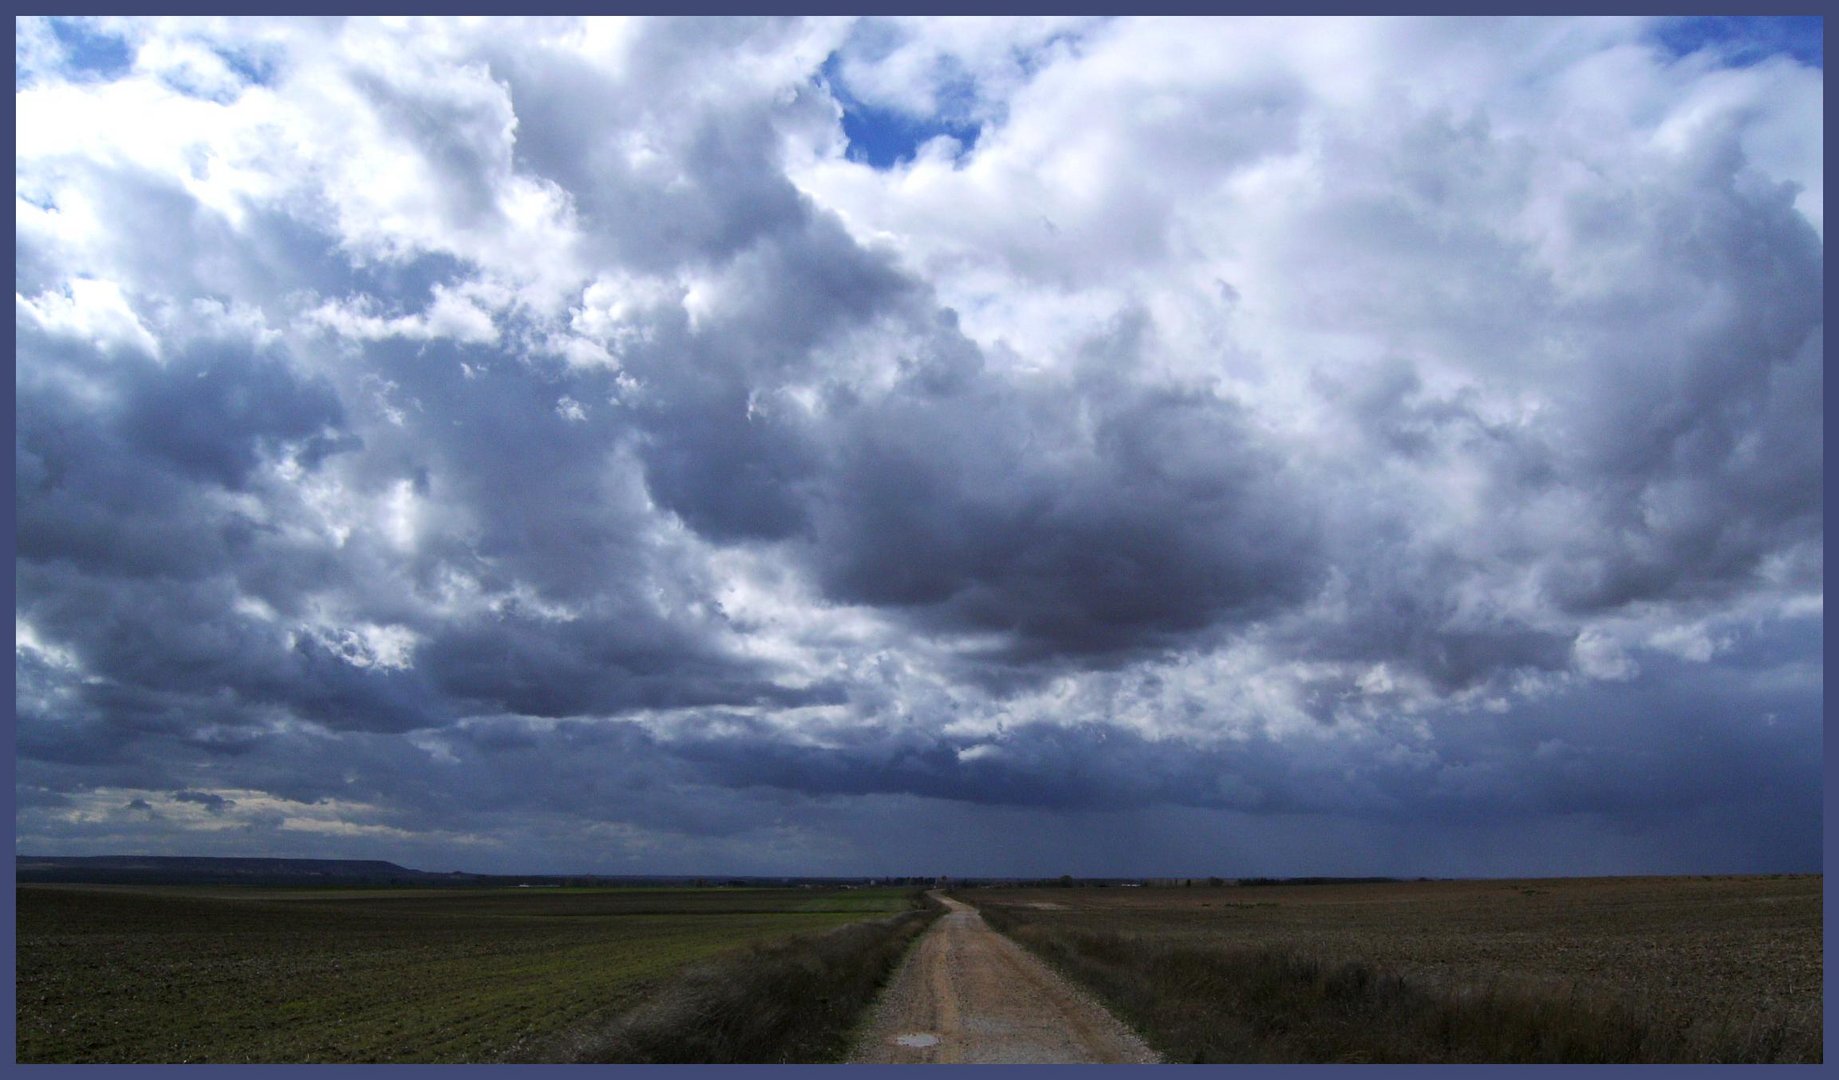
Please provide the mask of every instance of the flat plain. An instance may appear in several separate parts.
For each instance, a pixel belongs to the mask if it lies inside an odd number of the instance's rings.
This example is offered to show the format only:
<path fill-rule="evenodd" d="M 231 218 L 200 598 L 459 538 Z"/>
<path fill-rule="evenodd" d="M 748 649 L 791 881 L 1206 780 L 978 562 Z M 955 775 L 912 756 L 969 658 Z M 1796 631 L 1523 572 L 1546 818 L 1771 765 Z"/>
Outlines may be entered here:
<path fill-rule="evenodd" d="M 773 889 L 298 889 L 24 885 L 17 888 L 17 1061 L 26 1062 L 465 1062 L 494 1060 L 569 1030 L 606 1023 L 641 1000 L 648 989 L 704 958 L 906 910 L 909 890 Z"/>
<path fill-rule="evenodd" d="M 1106 997 L 1171 1060 L 1542 1060 L 1593 1057 L 1615 1060 L 1819 1060 L 1821 1049 L 1821 877 L 1803 875 L 1237 886 L 967 889 L 955 894 L 980 908 L 991 922 Z M 1232 1014 L 1247 1025 L 1234 1036 L 1212 1014 Z"/>

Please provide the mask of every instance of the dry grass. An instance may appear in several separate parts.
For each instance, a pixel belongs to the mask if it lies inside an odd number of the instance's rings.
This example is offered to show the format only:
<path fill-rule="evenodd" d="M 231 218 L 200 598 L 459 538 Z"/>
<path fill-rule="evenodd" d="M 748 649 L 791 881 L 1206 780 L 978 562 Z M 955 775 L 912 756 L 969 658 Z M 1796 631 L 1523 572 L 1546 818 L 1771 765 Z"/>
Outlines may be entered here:
<path fill-rule="evenodd" d="M 928 897 L 925 906 L 887 919 L 849 924 L 823 933 L 759 945 L 696 965 L 652 992 L 648 1001 L 605 1028 L 577 1033 L 507 1058 L 511 1060 L 589 1063 L 821 1063 L 838 1061 L 847 1052 L 852 1032 L 913 942 L 945 909 Z"/>
<path fill-rule="evenodd" d="M 1242 888 L 981 890 L 964 894 L 991 922 L 1102 995 L 1173 1061 L 1819 1061 L 1821 1056 L 1820 878 L 1804 876 L 1434 883 Z"/>

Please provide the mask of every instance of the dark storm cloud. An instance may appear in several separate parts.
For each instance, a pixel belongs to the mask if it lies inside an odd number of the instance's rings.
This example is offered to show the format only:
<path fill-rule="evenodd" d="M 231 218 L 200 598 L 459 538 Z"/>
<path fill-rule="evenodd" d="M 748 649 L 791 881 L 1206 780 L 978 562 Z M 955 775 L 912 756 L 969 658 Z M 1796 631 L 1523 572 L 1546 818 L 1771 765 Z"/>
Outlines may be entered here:
<path fill-rule="evenodd" d="M 108 496 L 157 502 L 153 495 L 137 490 L 142 482 L 158 482 L 164 476 L 180 483 L 243 489 L 253 468 L 262 460 L 290 447 L 312 464 L 347 443 L 342 406 L 329 381 L 301 373 L 285 356 L 237 345 L 202 342 L 165 357 L 120 356 L 99 366 L 88 348 L 48 339 L 23 327 L 17 336 L 18 350 L 29 359 L 18 389 L 20 476 L 40 496 L 59 493 L 65 485 L 91 481 L 106 484 Z M 83 400 L 81 386 L 98 368 L 107 375 L 108 399 L 100 404 Z M 98 476 L 112 474 L 120 479 L 112 483 Z"/>
<path fill-rule="evenodd" d="M 693 334 L 678 324 L 665 327 L 661 339 L 633 357 L 627 366 L 646 386 L 633 408 L 645 436 L 639 446 L 651 495 L 702 533 L 720 541 L 784 538 L 809 528 L 809 512 L 799 489 L 809 486 L 820 465 L 816 434 L 757 398 L 789 381 L 812 376 L 813 350 L 878 317 L 910 314 L 917 305 L 918 287 L 898 273 L 888 258 L 858 247 L 834 218 L 801 204 L 796 222 L 738 253 L 723 273 L 721 313 Z"/>
<path fill-rule="evenodd" d="M 1741 151 L 1727 139 L 1703 155 L 1687 189 L 1668 192 L 1637 226 L 1652 231 L 1670 271 L 1661 281 L 1598 301 L 1609 306 L 1662 302 L 1681 307 L 1683 334 L 1669 339 L 1631 336 L 1605 344 L 1602 365 L 1578 386 L 1567 428 L 1576 438 L 1567 455 L 1602 521 L 1594 544 L 1554 561 L 1547 578 L 1553 594 L 1567 609 L 1594 610 L 1641 601 L 1716 597 L 1747 584 L 1765 560 L 1796 548 L 1817 547 L 1821 533 L 1823 416 L 1821 402 L 1823 264 L 1820 237 L 1794 208 L 1791 187 L 1746 188 L 1740 179 Z"/>
<path fill-rule="evenodd" d="M 660 638 L 617 621 L 560 627 L 502 621 L 442 635 L 421 652 L 424 669 L 447 696 L 477 712 L 507 711 L 531 716 L 552 717 L 717 705 L 787 707 L 839 701 L 839 689 L 833 686 L 802 690 L 777 685 L 690 637 Z"/>
<path fill-rule="evenodd" d="M 207 813 L 218 816 L 236 805 L 233 801 L 208 792 L 186 791 L 179 791 L 171 793 L 171 797 L 174 801 L 194 804 L 203 807 Z"/>
<path fill-rule="evenodd" d="M 1479 534 L 1479 548 L 1428 544 L 1390 508 L 1343 500 L 1354 516 L 1326 511 L 1319 494 L 1351 480 L 1294 473 L 1246 432 L 1236 402 L 1193 391 L 1142 387 L 1111 375 L 1139 361 L 1130 322 L 1090 344 L 1091 370 L 1070 382 L 1033 388 L 993 375 L 950 320 L 930 322 L 909 286 L 864 290 L 887 271 L 810 278 L 798 265 L 847 266 L 849 247 L 810 254 L 811 226 L 750 250 L 738 262 L 742 316 L 695 334 L 697 365 L 637 364 L 648 378 L 646 468 L 653 495 L 713 539 L 806 537 L 815 578 L 832 598 L 902 611 L 922 630 L 998 634 L 997 658 L 1010 665 L 1174 647 L 1209 627 L 1273 615 L 1314 595 L 1332 562 L 1350 583 L 1351 618 L 1338 625 L 1304 625 L 1298 646 L 1319 657 L 1391 662 L 1416 671 L 1445 692 L 1470 688 L 1504 672 L 1564 670 L 1575 633 L 1509 614 L 1458 617 L 1462 584 L 1493 576 L 1501 562 L 1538 562 L 1543 587 L 1562 609 L 1584 611 L 1729 593 L 1746 586 L 1765 559 L 1806 548 L 1819 519 L 1817 371 L 1820 271 L 1817 239 L 1781 192 L 1737 188 L 1729 161 L 1712 160 L 1692 186 L 1662 194 L 1639 239 L 1676 247 L 1684 295 L 1734 287 L 1674 342 L 1638 341 L 1612 306 L 1597 348 L 1615 361 L 1546 428 L 1486 420 L 1471 402 L 1426 393 L 1409 366 L 1346 400 L 1381 457 L 1468 457 L 1488 469 L 1487 498 L 1506 510 L 1537 494 L 1577 492 L 1599 518 L 1556 556 L 1512 551 L 1513 534 Z M 902 322 L 921 349 L 892 391 L 867 399 L 845 384 L 831 383 L 819 418 L 760 404 L 835 323 L 846 326 L 877 316 Z M 744 341 L 744 356 L 724 355 L 708 342 Z M 1674 216 L 1715 208 L 1691 231 Z M 1328 554 L 1318 538 L 1332 519 L 1338 549 Z M 1055 454 L 1077 454 L 1076 469 L 1055 470 Z M 1654 289 L 1621 303 L 1653 304 Z M 751 272 L 772 251 L 770 274 Z"/>
<path fill-rule="evenodd" d="M 1288 491 L 1282 463 L 1249 439 L 1236 403 L 1199 393 L 1137 388 L 1094 371 L 1072 385 L 1018 389 L 967 365 L 947 376 L 936 367 L 918 367 L 880 402 L 839 408 L 838 468 L 824 486 L 814 553 L 819 579 L 839 599 L 911 611 L 921 625 L 937 630 L 994 633 L 1007 639 L 997 658 L 1025 662 L 1171 646 L 1221 620 L 1255 618 L 1309 595 L 1321 574 L 1311 527 L 1312 507 Z"/>
<path fill-rule="evenodd" d="M 718 739 L 676 741 L 669 752 L 699 765 L 724 786 L 783 788 L 820 795 L 907 795 L 982 804 L 1114 812 L 1159 804 L 1265 814 L 1347 816 L 1427 828 L 1467 820 L 1531 820 L 1575 814 L 1655 821 L 1712 808 L 1743 820 L 1731 827 L 1754 831 L 1790 827 L 1797 866 L 1817 863 L 1820 761 L 1792 749 L 1817 732 L 1822 720 L 1817 672 L 1752 649 L 1721 670 L 1671 660 L 1633 682 L 1560 693 L 1509 714 L 1467 713 L 1441 718 L 1434 740 L 1395 730 L 1349 745 L 1324 742 L 1305 747 L 1266 737 L 1220 743 L 1155 739 L 1104 724 L 1015 726 L 986 742 L 925 732 L 864 734 L 840 746 L 798 746 L 765 727 L 730 724 Z M 1806 626 L 1772 644 L 1799 655 L 1818 628 Z"/>
<path fill-rule="evenodd" d="M 684 170 L 694 183 L 747 197 L 749 234 L 719 228 L 641 242 L 653 261 L 670 251 L 690 267 L 720 254 L 719 306 L 693 329 L 669 314 L 646 324 L 651 337 L 623 360 L 643 389 L 630 403 L 649 494 L 715 542 L 793 539 L 830 598 L 908 612 L 920 629 L 993 634 L 1007 639 L 994 658 L 1009 665 L 1171 646 L 1225 618 L 1249 619 L 1306 596 L 1319 579 L 1308 507 L 1286 492 L 1280 461 L 1257 448 L 1235 403 L 1192 391 L 1143 389 L 1114 373 L 1136 361 L 1134 322 L 1092 345 L 1086 373 L 1074 384 L 1018 388 L 986 371 L 980 352 L 921 285 L 898 272 L 886 254 L 866 250 L 777 174 L 762 119 L 729 116 L 686 134 Z M 590 214 L 598 203 L 623 199 L 622 214 L 593 235 L 614 235 L 658 221 L 693 226 L 695 215 L 642 209 L 658 184 L 600 156 L 595 183 L 578 174 L 580 154 L 561 159 L 540 133 L 519 151 L 567 188 Z M 814 366 L 825 350 L 876 347 L 845 336 L 881 325 L 901 334 L 903 377 L 887 395 L 874 397 Z M 514 61 L 506 66 L 512 98 L 541 115 L 568 77 Z M 812 386 L 824 403 L 813 416 L 784 399 L 794 386 Z M 1094 414 L 1095 432 L 1076 432 L 1081 409 Z M 1078 456 L 1077 465 L 1043 463 L 1053 451 Z"/>
<path fill-rule="evenodd" d="M 126 359 L 113 369 L 111 401 L 95 410 L 64 397 L 55 379 L 23 380 L 18 394 L 18 612 L 56 640 L 74 643 L 88 668 L 106 677 L 72 687 L 69 700 L 90 706 L 115 729 L 174 731 L 209 722 L 215 713 L 234 723 L 250 722 L 249 710 L 278 707 L 339 724 L 352 714 L 385 726 L 417 726 L 428 721 L 412 678 L 365 677 L 312 641 L 290 647 L 234 611 L 239 576 L 260 580 L 264 563 L 294 562 L 293 574 L 323 587 L 328 566 L 276 536 L 278 529 L 222 497 L 229 494 L 275 495 L 273 484 L 252 479 L 257 466 L 289 453 L 310 470 L 335 451 L 355 449 L 338 400 L 325 381 L 299 376 L 281 357 L 204 348 L 181 351 L 156 364 L 146 357 Z M 21 334 L 21 355 L 27 367 L 57 371 L 56 347 Z"/>
<path fill-rule="evenodd" d="M 120 413 L 79 427 L 53 420 L 56 408 L 21 392 L 20 614 L 111 678 L 70 692 L 108 715 L 117 727 L 163 730 L 195 724 L 220 711 L 253 719 L 269 708 L 338 728 L 398 731 L 437 724 L 469 709 L 551 715 L 710 704 L 782 704 L 835 699 L 835 690 L 791 691 L 705 642 L 707 631 L 662 620 L 637 597 L 655 553 L 636 535 L 643 524 L 608 491 L 592 443 L 554 415 L 554 391 L 513 381 L 445 402 L 462 380 L 451 361 L 442 376 L 387 366 L 418 399 L 464 421 L 461 431 L 445 424 L 409 449 L 375 436 L 372 461 L 431 496 L 474 498 L 493 509 L 467 549 L 434 547 L 410 584 L 433 588 L 442 567 L 475 570 L 486 587 L 526 582 L 543 594 L 591 604 L 590 616 L 562 621 L 492 615 L 455 625 L 429 624 L 397 582 L 368 596 L 374 559 L 282 537 L 280 528 L 226 509 L 218 493 L 248 488 L 253 466 L 289 444 L 308 471 L 321 467 L 327 447 L 351 449 L 358 440 L 336 434 L 336 403 L 322 386 L 294 386 L 273 363 L 207 366 L 178 361 L 141 367 L 124 383 Z M 305 616 L 315 594 L 342 588 L 375 618 L 417 622 L 430 638 L 412 672 L 352 664 L 351 642 L 285 634 L 236 609 L 239 597 L 254 595 L 282 614 Z M 407 468 L 389 471 L 387 461 L 400 449 Z"/>
<path fill-rule="evenodd" d="M 1102 725 L 1016 727 L 989 742 L 931 734 L 856 734 L 843 745 L 807 746 L 747 717 L 711 712 L 665 739 L 629 723 L 534 723 L 513 717 L 472 720 L 439 736 L 435 755 L 374 734 L 274 735 L 240 769 L 243 783 L 298 802 L 389 799 L 389 825 L 415 832 L 516 819 L 537 823 L 585 819 L 674 835 L 688 849 L 748 835 L 771 819 L 822 823 L 847 835 L 898 835 L 915 814 L 946 822 L 968 805 L 991 813 L 1085 815 L 1089 825 L 1109 831 L 1134 817 L 1173 807 L 1242 816 L 1247 835 L 1260 835 L 1284 820 L 1316 823 L 1287 843 L 1293 863 L 1253 847 L 1188 868 L 1283 865 L 1292 873 L 1327 865 L 1359 872 L 1460 872 L 1473 863 L 1447 863 L 1420 835 L 1459 837 L 1475 829 L 1532 839 L 1582 819 L 1616 823 L 1612 831 L 1657 834 L 1686 819 L 1737 869 L 1766 849 L 1783 865 L 1818 866 L 1818 761 L 1793 751 L 1819 729 L 1818 677 L 1781 660 L 1806 651 L 1791 635 L 1747 651 L 1735 663 L 1736 678 L 1695 664 L 1673 664 L 1608 692 L 1570 692 L 1510 716 L 1471 714 L 1446 718 L 1435 739 L 1305 748 L 1265 739 L 1227 746 L 1148 738 Z M 160 762 L 183 774 L 184 754 L 170 745 L 152 759 L 74 774 L 124 787 L 163 788 Z M 951 855 L 959 867 L 1003 850 L 1002 839 L 966 822 Z M 1035 857 L 1081 858 L 1097 840 L 1089 834 L 1065 837 Z M 21 782 L 56 791 L 61 767 L 27 760 Z M 1374 863 L 1361 845 L 1387 844 L 1395 857 Z M 1655 869 L 1681 869 L 1657 851 Z M 977 746 L 994 746 L 993 754 L 959 756 Z M 1145 837 L 1146 852 L 1167 843 Z"/>
<path fill-rule="evenodd" d="M 646 385 L 634 413 L 646 432 L 638 447 L 652 496 L 714 541 L 791 538 L 829 598 L 902 612 L 927 632 L 995 634 L 1007 640 L 990 659 L 1023 664 L 1171 647 L 1223 620 L 1248 620 L 1305 598 L 1321 579 L 1312 507 L 1276 456 L 1258 445 L 1237 402 L 1200 391 L 1141 387 L 1115 374 L 1135 361 L 1137 319 L 1092 344 L 1083 368 L 1070 380 L 1018 385 L 990 371 L 951 313 L 926 304 L 924 292 L 845 239 L 833 221 L 821 220 L 762 251 L 751 248 L 731 269 L 735 305 L 676 349 L 647 349 L 628 366 Z M 901 328 L 900 376 L 886 392 L 869 392 L 810 367 L 813 350 L 874 320 Z M 820 403 L 815 414 L 786 400 L 785 389 L 816 377 Z"/>
<path fill-rule="evenodd" d="M 119 421 L 119 438 L 138 456 L 162 459 L 181 475 L 236 491 L 246 487 L 250 472 L 282 443 L 302 443 L 303 462 L 309 466 L 339 446 L 342 411 L 329 386 L 303 384 L 276 359 L 229 355 L 213 357 L 188 356 L 168 365 L 150 385 L 128 389 L 129 401 Z M 45 466 L 54 471 L 62 464 L 54 459 Z"/>
<path fill-rule="evenodd" d="M 231 612 L 235 589 L 220 579 L 204 585 L 167 581 L 70 582 L 54 570 L 21 573 L 21 615 L 80 649 L 86 668 L 109 673 L 103 681 L 72 681 L 59 708 L 72 713 L 100 717 L 115 737 L 143 733 L 185 736 L 219 725 L 231 727 L 259 724 L 277 711 L 333 726 L 401 731 L 433 723 L 445 714 L 420 673 L 356 668 L 325 642 L 301 637 L 290 643 L 272 630 Z M 30 727 L 22 715 L 21 752 L 28 753 Z"/>
<path fill-rule="evenodd" d="M 560 625 L 495 617 L 438 631 L 414 672 L 355 666 L 339 641 L 283 633 L 236 609 L 239 598 L 253 596 L 283 615 L 304 616 L 321 593 L 341 592 L 383 621 L 425 621 L 397 582 L 373 591 L 380 556 L 287 535 L 287 485 L 254 470 L 287 454 L 310 475 L 323 472 L 328 456 L 363 448 L 329 382 L 299 376 L 283 357 L 197 347 L 155 363 L 146 356 L 116 362 L 110 400 L 97 410 L 71 400 L 66 378 L 86 360 L 81 351 L 21 332 L 21 355 L 43 378 L 22 380 L 18 405 L 19 613 L 108 679 L 72 688 L 63 707 L 105 716 L 110 730 L 170 732 L 208 723 L 244 726 L 273 711 L 336 727 L 398 731 L 440 723 L 465 708 L 518 709 L 540 715 L 835 698 L 835 691 L 792 692 L 727 661 L 692 628 L 666 625 L 634 598 L 653 554 L 637 536 L 644 523 L 609 489 L 603 470 L 609 439 L 556 418 L 554 388 L 511 377 L 513 360 L 492 357 L 501 370 L 470 386 L 452 357 L 378 348 L 373 366 L 413 403 L 454 420 L 411 442 L 391 427 L 374 431 L 356 478 L 407 479 L 424 495 L 487 509 L 470 545 L 436 545 L 414 570 L 422 588 L 432 588 L 443 566 L 474 570 L 487 586 L 526 582 L 542 594 L 594 602 L 599 617 Z M 280 514 L 253 518 L 223 495 L 256 494 Z"/>

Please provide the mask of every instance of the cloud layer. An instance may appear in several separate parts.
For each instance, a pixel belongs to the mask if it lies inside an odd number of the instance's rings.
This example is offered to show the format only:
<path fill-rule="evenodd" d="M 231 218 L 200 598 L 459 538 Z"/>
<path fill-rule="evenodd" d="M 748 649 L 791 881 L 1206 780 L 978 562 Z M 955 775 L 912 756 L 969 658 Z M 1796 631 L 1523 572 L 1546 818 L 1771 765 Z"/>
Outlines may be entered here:
<path fill-rule="evenodd" d="M 1822 70 L 1729 36 L 1681 52 L 1677 26 L 1646 20 L 298 20 L 22 20 L 17 28 L 17 781 L 20 849 L 363 854 L 471 868 L 904 872 L 899 850 L 944 872 L 1589 872 L 1818 867 L 1822 675 Z M 865 154 L 866 125 L 909 152 Z"/>

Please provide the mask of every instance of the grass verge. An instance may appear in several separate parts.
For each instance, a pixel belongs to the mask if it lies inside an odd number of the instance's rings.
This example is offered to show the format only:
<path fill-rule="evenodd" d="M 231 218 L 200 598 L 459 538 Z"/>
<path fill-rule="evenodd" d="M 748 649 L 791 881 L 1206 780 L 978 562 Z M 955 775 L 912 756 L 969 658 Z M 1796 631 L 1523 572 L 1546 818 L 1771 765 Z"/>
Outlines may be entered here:
<path fill-rule="evenodd" d="M 1140 935 L 1071 930 L 1036 921 L 1030 912 L 998 905 L 982 905 L 984 919 L 1102 998 L 1171 1062 L 1216 1063 L 1392 1062 L 1443 1063 L 1819 1062 L 1822 1052 L 1818 1037 L 1763 1012 L 1706 1019 L 1645 1009 L 1636 1001 L 1570 987 L 1554 991 L 1506 984 L 1432 990 L 1369 962 L 1312 956 L 1279 947 L 1207 946 L 1158 942 Z"/>
<path fill-rule="evenodd" d="M 886 919 L 851 923 L 831 930 L 752 946 L 693 965 L 654 989 L 645 1003 L 621 1015 L 608 1026 L 563 1036 L 508 1060 L 586 1063 L 822 1063 L 839 1061 L 848 1050 L 851 1034 L 912 943 L 945 909 L 930 897 L 918 896 L 914 908 Z"/>

